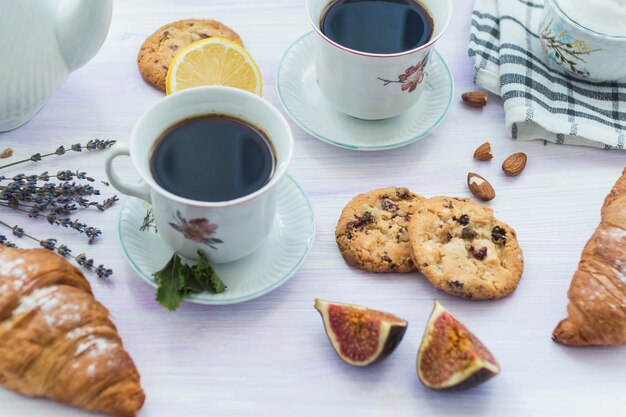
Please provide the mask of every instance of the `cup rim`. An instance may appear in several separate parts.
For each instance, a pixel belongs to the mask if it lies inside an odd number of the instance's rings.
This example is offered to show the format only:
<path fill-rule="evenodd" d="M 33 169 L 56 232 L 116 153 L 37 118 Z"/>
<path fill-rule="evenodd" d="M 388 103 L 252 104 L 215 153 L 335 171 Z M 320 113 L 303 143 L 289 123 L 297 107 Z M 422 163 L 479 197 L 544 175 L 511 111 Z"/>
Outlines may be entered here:
<path fill-rule="evenodd" d="M 255 199 L 266 193 L 276 185 L 286 173 L 293 155 L 294 141 L 293 134 L 287 120 L 271 103 L 260 96 L 237 88 L 222 86 L 201 86 L 188 89 L 166 96 L 158 101 L 142 114 L 135 124 L 132 131 L 129 146 L 131 159 L 140 177 L 148 186 L 164 197 L 175 202 L 197 208 L 219 208 L 235 206 Z M 137 155 L 133 152 L 138 136 L 139 130 L 151 113 L 163 106 L 187 96 L 197 95 L 206 98 L 216 92 L 227 95 L 244 97 L 255 105 L 265 107 L 280 125 L 286 134 L 285 139 L 287 143 L 287 151 L 284 157 L 281 157 L 282 163 L 278 164 L 271 180 L 258 190 L 245 196 L 230 200 L 217 202 L 205 202 L 182 197 L 167 191 L 158 184 L 151 175 L 146 175 L 143 169 L 137 169 L 143 162 L 137 160 Z M 233 115 L 245 119 L 245 108 L 243 108 L 241 114 Z M 218 114 L 229 114 L 229 112 L 220 113 Z"/>
<path fill-rule="evenodd" d="M 309 6 L 309 1 L 305 0 L 305 5 L 307 18 L 314 31 L 327 42 L 339 49 L 352 54 L 366 57 L 379 58 L 395 58 L 413 54 L 427 49 L 433 46 L 444 34 L 448 28 L 452 18 L 452 0 L 446 0 L 450 11 L 442 28 L 438 35 L 432 38 L 425 44 L 413 49 L 406 51 L 390 54 L 381 54 L 364 52 L 345 47 L 327 37 L 320 29 L 318 25 L 313 20 Z M 332 0 L 329 0 L 329 5 L 330 3 Z"/>
<path fill-rule="evenodd" d="M 626 41 L 626 35 L 612 35 L 600 32 L 587 27 L 570 17 L 559 5 L 557 0 L 547 0 L 547 1 L 557 13 L 562 18 L 568 22 L 573 26 L 594 36 L 597 36 L 605 39 L 617 41 Z"/>

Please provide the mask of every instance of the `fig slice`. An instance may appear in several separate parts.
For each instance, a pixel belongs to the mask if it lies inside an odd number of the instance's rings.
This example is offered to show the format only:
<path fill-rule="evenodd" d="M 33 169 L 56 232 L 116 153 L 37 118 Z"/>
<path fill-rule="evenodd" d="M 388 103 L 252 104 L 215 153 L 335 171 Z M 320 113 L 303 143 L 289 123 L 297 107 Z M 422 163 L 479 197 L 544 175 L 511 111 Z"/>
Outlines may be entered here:
<path fill-rule="evenodd" d="M 382 360 L 393 352 L 404 336 L 408 322 L 392 314 L 355 305 L 333 303 L 317 299 L 315 299 L 315 307 L 322 317 L 327 335 L 335 351 L 340 358 L 350 365 L 361 367 L 367 366 Z"/>
<path fill-rule="evenodd" d="M 493 356 L 480 340 L 438 302 L 436 301 L 424 334 L 417 358 L 417 370 L 419 378 L 424 385 L 435 390 L 441 390 L 454 388 L 463 389 L 477 385 L 498 374 L 500 370 L 499 366 Z"/>

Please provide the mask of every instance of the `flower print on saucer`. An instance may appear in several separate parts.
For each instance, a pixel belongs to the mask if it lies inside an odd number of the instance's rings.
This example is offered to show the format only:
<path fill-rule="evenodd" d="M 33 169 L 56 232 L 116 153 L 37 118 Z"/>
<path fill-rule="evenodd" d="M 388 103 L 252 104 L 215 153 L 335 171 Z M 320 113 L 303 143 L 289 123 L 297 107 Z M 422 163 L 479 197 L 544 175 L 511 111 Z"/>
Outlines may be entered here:
<path fill-rule="evenodd" d="M 417 94 L 420 83 L 426 86 L 421 99 L 412 107 L 401 115 L 392 118 L 380 120 L 368 120 L 358 119 L 339 112 L 324 97 L 317 86 L 315 70 L 316 39 L 312 32 L 298 39 L 284 54 L 277 73 L 277 90 L 281 103 L 289 116 L 305 131 L 321 141 L 343 148 L 365 151 L 378 151 L 396 148 L 410 144 L 426 136 L 441 123 L 448 111 L 453 98 L 453 82 L 451 72 L 442 57 L 435 51 L 431 54 L 429 62 L 425 59 L 409 67 L 395 79 L 381 76 L 372 78 L 372 82 L 387 88 L 396 88 L 404 94 Z"/>

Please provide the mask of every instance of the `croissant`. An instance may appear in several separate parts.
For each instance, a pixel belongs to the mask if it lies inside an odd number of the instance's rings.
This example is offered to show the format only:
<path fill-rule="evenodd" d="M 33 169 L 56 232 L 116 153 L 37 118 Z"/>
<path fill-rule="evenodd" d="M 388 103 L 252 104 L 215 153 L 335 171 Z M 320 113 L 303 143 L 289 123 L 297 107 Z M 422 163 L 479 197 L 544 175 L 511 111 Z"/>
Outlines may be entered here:
<path fill-rule="evenodd" d="M 602 210 L 601 223 L 587 244 L 582 254 L 578 269 L 573 278 L 568 294 L 569 301 L 567 318 L 561 321 L 553 332 L 553 340 L 563 344 L 577 346 L 626 345 L 626 168 L 623 174 L 605 200 Z"/>
<path fill-rule="evenodd" d="M 45 249 L 26 250 L 3 247 L 0 251 L 0 385 L 27 396 L 46 397 L 59 402 L 117 417 L 134 417 L 142 406 L 145 398 L 140 382 L 140 376 L 132 360 L 126 351 L 106 308 L 95 300 L 89 284 L 80 271 L 63 258 Z"/>

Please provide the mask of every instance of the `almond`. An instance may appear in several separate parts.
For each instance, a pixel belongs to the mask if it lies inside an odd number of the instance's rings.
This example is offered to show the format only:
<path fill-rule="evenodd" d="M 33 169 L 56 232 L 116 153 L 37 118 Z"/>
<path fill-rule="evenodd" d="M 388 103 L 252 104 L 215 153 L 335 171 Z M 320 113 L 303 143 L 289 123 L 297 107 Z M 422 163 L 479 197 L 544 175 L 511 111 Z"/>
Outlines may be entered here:
<path fill-rule="evenodd" d="M 527 160 L 527 154 L 519 152 L 521 153 L 516 153 L 510 156 L 504 161 L 502 165 L 502 169 L 507 176 L 514 177 L 520 175 L 526 166 Z"/>
<path fill-rule="evenodd" d="M 488 97 L 486 93 L 482 92 L 467 92 L 462 94 L 462 98 L 464 102 L 468 105 L 472 107 L 483 107 L 487 105 Z"/>
<path fill-rule="evenodd" d="M 474 153 L 473 157 L 478 160 L 480 161 L 484 161 L 491 160 L 493 157 L 491 146 L 490 142 L 486 142 L 478 147 Z"/>
<path fill-rule="evenodd" d="M 496 195 L 495 191 L 491 185 L 486 179 L 479 175 L 475 173 L 470 172 L 467 178 L 468 186 L 473 195 L 480 200 L 485 201 L 489 201 L 494 199 Z"/>

